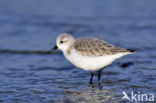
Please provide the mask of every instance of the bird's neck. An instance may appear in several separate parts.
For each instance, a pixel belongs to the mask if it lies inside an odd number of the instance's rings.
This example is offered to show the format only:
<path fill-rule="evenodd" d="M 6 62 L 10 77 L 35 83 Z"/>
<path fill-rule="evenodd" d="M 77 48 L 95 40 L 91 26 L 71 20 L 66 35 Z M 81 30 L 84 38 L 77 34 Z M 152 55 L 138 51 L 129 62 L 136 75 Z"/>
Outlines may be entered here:
<path fill-rule="evenodd" d="M 71 42 L 73 43 L 69 46 L 67 48 L 64 52 L 63 50 L 64 55 L 70 55 L 72 50 L 74 47 L 74 42 Z"/>

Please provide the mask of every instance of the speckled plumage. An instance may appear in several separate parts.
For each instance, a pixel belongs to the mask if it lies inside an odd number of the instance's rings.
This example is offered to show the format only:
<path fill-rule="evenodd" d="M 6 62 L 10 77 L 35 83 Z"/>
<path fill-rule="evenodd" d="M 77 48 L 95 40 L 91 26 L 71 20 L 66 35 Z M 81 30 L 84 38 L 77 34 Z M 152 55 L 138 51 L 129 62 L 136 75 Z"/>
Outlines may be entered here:
<path fill-rule="evenodd" d="M 111 55 L 123 52 L 129 52 L 127 49 L 119 48 L 115 46 L 111 45 L 107 43 L 103 40 L 98 39 L 94 38 L 80 38 L 76 40 L 75 39 L 74 47 L 77 51 L 79 53 L 82 55 L 87 56 L 102 56 Z"/>

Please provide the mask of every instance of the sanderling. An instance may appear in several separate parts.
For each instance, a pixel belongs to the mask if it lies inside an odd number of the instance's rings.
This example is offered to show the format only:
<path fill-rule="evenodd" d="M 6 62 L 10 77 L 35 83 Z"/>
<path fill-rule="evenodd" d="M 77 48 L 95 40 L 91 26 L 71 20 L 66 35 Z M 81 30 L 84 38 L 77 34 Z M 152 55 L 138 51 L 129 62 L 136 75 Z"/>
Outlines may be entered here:
<path fill-rule="evenodd" d="M 49 51 L 52 52 L 56 49 L 58 49 L 62 51 L 66 59 L 72 63 L 74 65 L 79 68 L 86 70 L 91 71 L 91 74 L 90 83 L 92 83 L 92 80 L 94 75 L 94 71 L 98 70 L 98 81 L 100 81 L 101 77 L 101 73 L 103 69 L 109 65 L 114 61 L 119 58 L 125 55 L 134 53 L 134 51 L 133 50 L 129 50 L 127 49 L 121 48 L 111 45 L 107 43 L 103 40 L 98 39 L 94 38 L 88 38 L 84 37 L 76 39 L 75 39 L 70 35 L 65 33 L 61 33 L 57 38 L 56 43 L 56 45 Z"/>

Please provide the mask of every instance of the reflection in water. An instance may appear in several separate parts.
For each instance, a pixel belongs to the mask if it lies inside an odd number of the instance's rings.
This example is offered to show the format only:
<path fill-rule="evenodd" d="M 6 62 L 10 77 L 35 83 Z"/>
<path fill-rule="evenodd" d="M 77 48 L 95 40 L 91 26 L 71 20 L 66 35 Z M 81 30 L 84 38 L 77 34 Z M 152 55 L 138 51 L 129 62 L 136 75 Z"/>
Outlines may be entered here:
<path fill-rule="evenodd" d="M 101 84 L 94 84 L 89 86 L 87 87 L 89 88 L 77 89 L 79 90 L 75 89 L 70 89 L 64 90 L 64 97 L 59 100 L 59 102 L 63 103 L 68 102 L 75 102 L 80 103 L 82 102 L 89 103 L 93 102 L 91 103 L 119 103 L 121 100 L 121 96 L 116 94 L 115 91 L 114 91 L 110 89 L 102 89 L 102 88 Z M 97 88 L 99 89 L 96 89 Z"/>

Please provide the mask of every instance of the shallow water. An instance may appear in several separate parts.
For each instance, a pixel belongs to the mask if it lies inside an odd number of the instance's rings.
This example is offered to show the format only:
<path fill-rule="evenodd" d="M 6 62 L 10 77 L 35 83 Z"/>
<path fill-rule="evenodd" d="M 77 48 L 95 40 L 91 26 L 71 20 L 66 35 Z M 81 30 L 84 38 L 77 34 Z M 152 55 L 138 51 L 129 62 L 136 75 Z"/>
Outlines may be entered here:
<path fill-rule="evenodd" d="M 121 101 L 123 91 L 127 92 L 130 96 L 131 90 L 136 93 L 141 92 L 143 94 L 152 94 L 156 95 L 156 40 L 156 9 L 155 5 L 156 1 L 152 0 L 148 1 L 143 0 L 139 1 L 133 0 L 126 0 L 98 1 L 90 2 L 89 0 L 81 1 L 76 1 L 68 0 L 68 2 L 64 0 L 61 1 L 57 0 L 48 0 L 43 2 L 42 0 L 31 1 L 17 0 L 12 1 L 8 0 L 2 0 L 0 3 L 0 77 L 0 102 L 9 103 L 42 103 L 47 102 L 51 103 L 55 102 L 66 103 L 73 103 L 77 102 L 82 103 L 86 102 L 91 103 L 107 103 L 130 102 L 128 101 Z M 56 51 L 55 53 L 50 55 L 46 54 L 49 49 L 55 44 L 55 40 L 58 34 L 64 32 L 69 33 L 75 37 L 87 36 L 91 37 L 92 36 L 103 39 L 110 43 L 120 47 L 134 49 L 138 51 L 135 54 L 126 56 L 116 61 L 103 71 L 102 79 L 100 85 L 97 81 L 97 77 L 95 75 L 92 86 L 89 84 L 90 72 L 79 69 L 70 64 L 64 57 L 60 51 Z"/>

